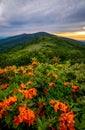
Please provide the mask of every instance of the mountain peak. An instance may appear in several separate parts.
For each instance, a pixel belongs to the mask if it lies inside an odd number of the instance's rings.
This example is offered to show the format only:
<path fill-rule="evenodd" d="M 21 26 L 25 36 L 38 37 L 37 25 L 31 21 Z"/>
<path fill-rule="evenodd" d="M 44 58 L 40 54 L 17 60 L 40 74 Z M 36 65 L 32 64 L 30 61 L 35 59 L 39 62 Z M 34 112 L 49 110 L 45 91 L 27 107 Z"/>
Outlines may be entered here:
<path fill-rule="evenodd" d="M 42 36 L 51 36 L 53 35 L 46 32 L 35 32 L 37 33 L 27 34 L 25 33 L 13 36 L 3 39 L 0 40 L 0 49 L 1 51 L 5 49 L 5 51 L 7 47 L 8 48 L 10 49 L 14 47 L 22 44 L 30 41 L 35 38 Z"/>

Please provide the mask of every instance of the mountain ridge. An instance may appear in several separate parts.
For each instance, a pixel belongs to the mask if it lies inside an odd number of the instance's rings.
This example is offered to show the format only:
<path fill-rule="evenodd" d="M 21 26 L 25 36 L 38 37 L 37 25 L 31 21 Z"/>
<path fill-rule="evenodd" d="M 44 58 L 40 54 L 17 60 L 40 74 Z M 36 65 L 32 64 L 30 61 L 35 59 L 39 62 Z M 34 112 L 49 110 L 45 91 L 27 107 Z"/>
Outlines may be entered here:
<path fill-rule="evenodd" d="M 34 38 L 35 34 L 33 35 L 31 40 L 26 40 L 28 41 L 21 44 L 19 44 L 19 39 L 16 41 L 18 42 L 17 46 L 12 47 L 8 46 L 8 48 L 5 46 L 6 51 L 2 51 L 0 54 L 0 66 L 3 67 L 13 65 L 21 66 L 22 65 L 27 65 L 32 62 L 32 58 L 36 57 L 35 58 L 39 61 L 44 63 L 46 62 L 50 63 L 57 58 L 54 57 L 57 57 L 62 63 L 68 61 L 68 60 L 72 63 L 70 64 L 79 63 L 85 63 L 85 46 L 80 44 L 79 42 L 66 38 L 60 37 L 54 35 L 50 35 L 45 33 L 45 35 L 44 36 L 40 35 L 43 33 L 37 33 L 39 34 L 36 38 L 35 36 Z M 23 37 L 28 35 L 24 34 L 24 36 L 22 35 Z M 14 45 L 14 43 L 12 44 Z"/>
<path fill-rule="evenodd" d="M 19 45 L 23 44 L 32 40 L 37 37 L 44 36 L 55 36 L 52 34 L 50 34 L 46 32 L 36 32 L 38 33 L 28 34 L 24 34 L 26 33 L 22 34 L 13 36 L 3 39 L 0 39 L 0 51 L 6 51 L 8 47 L 9 50 L 10 49 Z"/>
<path fill-rule="evenodd" d="M 56 39 L 57 38 L 65 39 L 65 40 L 77 43 L 78 44 L 82 44 L 83 46 L 83 43 L 79 41 L 67 38 L 57 36 L 46 32 L 35 32 L 37 33 L 28 34 L 24 33 L 22 34 L 9 37 L 8 37 L 4 39 L 0 39 L 0 52 L 2 52 L 6 51 L 11 50 L 11 49 L 21 45 L 25 45 L 24 44 L 29 42 L 34 39 L 40 37 L 45 37 L 46 36 L 51 37 Z"/>

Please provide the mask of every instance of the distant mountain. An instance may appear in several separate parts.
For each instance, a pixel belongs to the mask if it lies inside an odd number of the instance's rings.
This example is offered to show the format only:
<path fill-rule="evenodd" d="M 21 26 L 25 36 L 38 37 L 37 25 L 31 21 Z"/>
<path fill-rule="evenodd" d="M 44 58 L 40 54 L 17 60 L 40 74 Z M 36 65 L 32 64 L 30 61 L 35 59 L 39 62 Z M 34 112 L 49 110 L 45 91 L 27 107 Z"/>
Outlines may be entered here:
<path fill-rule="evenodd" d="M 0 37 L 0 39 L 4 39 L 8 37 Z"/>
<path fill-rule="evenodd" d="M 3 37 L 0 37 L 0 39 L 3 39 Z"/>
<path fill-rule="evenodd" d="M 85 45 L 85 40 L 83 41 L 80 42 Z"/>
<path fill-rule="evenodd" d="M 2 52 L 17 46 L 23 44 L 32 40 L 35 38 L 42 36 L 51 36 L 53 35 L 45 32 L 37 32 L 39 33 L 27 34 L 23 34 L 10 37 L 4 39 L 0 39 L 0 53 L 2 50 Z"/>

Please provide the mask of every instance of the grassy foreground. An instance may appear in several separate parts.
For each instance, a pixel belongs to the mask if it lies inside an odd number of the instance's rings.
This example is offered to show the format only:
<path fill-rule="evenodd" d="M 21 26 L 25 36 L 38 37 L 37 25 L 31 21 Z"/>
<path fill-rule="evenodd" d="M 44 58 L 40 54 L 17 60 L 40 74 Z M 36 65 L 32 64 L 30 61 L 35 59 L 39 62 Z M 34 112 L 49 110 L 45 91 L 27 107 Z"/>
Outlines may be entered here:
<path fill-rule="evenodd" d="M 80 64 L 77 63 L 71 66 L 69 62 L 64 63 L 66 64 L 53 63 L 55 64 L 47 63 L 41 63 L 36 60 L 29 64 L 31 65 L 18 67 L 15 66 L 11 66 L 3 68 L 4 69 L 0 68 L 0 130 L 6 129 L 7 130 L 21 130 L 25 129 L 34 130 L 84 130 L 85 128 L 85 95 L 84 97 L 85 89 L 85 84 L 84 86 L 85 76 L 84 72 L 85 68 L 85 64 L 82 63 Z"/>

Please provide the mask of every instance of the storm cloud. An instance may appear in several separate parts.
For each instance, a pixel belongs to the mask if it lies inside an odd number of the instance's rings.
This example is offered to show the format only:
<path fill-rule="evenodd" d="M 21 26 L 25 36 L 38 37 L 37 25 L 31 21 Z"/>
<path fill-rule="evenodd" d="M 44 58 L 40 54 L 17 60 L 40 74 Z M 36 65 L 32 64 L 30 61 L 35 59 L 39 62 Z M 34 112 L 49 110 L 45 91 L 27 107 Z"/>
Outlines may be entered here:
<path fill-rule="evenodd" d="M 46 31 L 52 33 L 68 32 L 73 31 L 82 30 L 82 29 L 85 25 L 85 0 L 46 0 L 0 0 L 0 36 L 8 36 L 17 34 L 22 33 L 31 33 L 41 31 Z"/>

